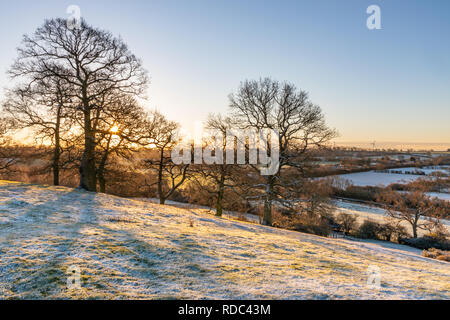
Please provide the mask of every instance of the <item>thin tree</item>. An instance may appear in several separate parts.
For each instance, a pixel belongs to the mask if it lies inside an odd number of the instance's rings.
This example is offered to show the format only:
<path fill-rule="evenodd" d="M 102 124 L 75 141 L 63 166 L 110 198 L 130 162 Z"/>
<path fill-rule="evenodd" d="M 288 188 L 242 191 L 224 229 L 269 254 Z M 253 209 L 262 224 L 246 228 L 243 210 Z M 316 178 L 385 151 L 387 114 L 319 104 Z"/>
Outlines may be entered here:
<path fill-rule="evenodd" d="M 107 105 L 104 109 L 104 115 L 98 125 L 98 141 L 96 142 L 97 150 L 97 174 L 100 192 L 106 193 L 106 176 L 109 162 L 113 156 L 130 159 L 133 154 L 139 151 L 141 147 L 147 143 L 149 139 L 146 119 L 146 115 L 142 107 L 140 107 L 135 99 L 127 95 L 113 95 L 112 99 L 108 101 Z"/>
<path fill-rule="evenodd" d="M 339 224 L 341 229 L 344 233 L 344 235 L 348 235 L 351 231 L 355 229 L 357 224 L 357 216 L 352 214 L 344 213 L 346 212 L 342 212 L 337 215 L 336 219 Z"/>
<path fill-rule="evenodd" d="M 145 160 L 144 165 L 149 169 L 156 172 L 157 177 L 156 182 L 150 183 L 147 182 L 147 187 L 157 186 L 157 192 L 161 204 L 165 204 L 166 200 L 172 196 L 187 180 L 189 176 L 189 164 L 184 164 L 178 165 L 173 162 L 171 158 L 171 151 L 178 142 L 178 134 L 179 124 L 169 120 L 158 111 L 154 111 L 150 116 L 149 123 L 149 132 L 148 136 L 151 137 L 150 142 L 152 149 L 156 152 L 155 156 Z"/>
<path fill-rule="evenodd" d="M 51 168 L 53 175 L 53 185 L 60 185 L 60 170 L 62 166 L 61 159 L 66 146 L 71 145 L 69 131 L 73 123 L 69 115 L 73 114 L 72 102 L 70 96 L 71 86 L 59 79 L 55 78 L 46 78 L 35 82 L 26 86 L 20 86 L 7 92 L 7 99 L 4 103 L 3 110 L 11 116 L 15 121 L 16 125 L 16 129 L 23 129 L 32 130 L 36 141 L 39 141 L 45 145 L 51 145 L 52 149 L 50 169 Z"/>
<path fill-rule="evenodd" d="M 207 192 L 215 197 L 216 216 L 222 217 L 223 213 L 225 193 L 227 189 L 237 192 L 239 185 L 237 179 L 243 172 L 243 168 L 237 165 L 224 163 L 225 153 L 228 148 L 233 148 L 236 146 L 227 146 L 227 132 L 233 128 L 233 124 L 230 118 L 225 118 L 220 115 L 209 115 L 206 125 L 206 129 L 211 130 L 212 136 L 205 143 L 205 148 L 212 150 L 215 157 L 220 159 L 218 163 L 197 165 L 192 168 L 194 173 L 193 177 L 198 187 Z M 223 153 L 218 157 L 216 153 L 219 149 Z"/>
<path fill-rule="evenodd" d="M 302 188 L 298 190 L 302 199 L 303 209 L 306 214 L 311 217 L 319 217 L 325 219 L 330 219 L 333 211 L 334 211 L 334 206 L 332 205 L 330 197 L 332 193 L 332 181 L 325 179 L 314 180 L 308 179 L 304 179 L 302 184 Z"/>
<path fill-rule="evenodd" d="M 423 230 L 430 231 L 440 226 L 440 219 L 448 217 L 448 205 L 445 204 L 438 201 L 434 201 L 419 190 L 403 193 L 398 192 L 388 189 L 377 196 L 377 201 L 383 204 L 388 215 L 392 218 L 400 222 L 403 221 L 409 224 L 411 227 L 414 239 L 418 237 L 418 229 Z"/>

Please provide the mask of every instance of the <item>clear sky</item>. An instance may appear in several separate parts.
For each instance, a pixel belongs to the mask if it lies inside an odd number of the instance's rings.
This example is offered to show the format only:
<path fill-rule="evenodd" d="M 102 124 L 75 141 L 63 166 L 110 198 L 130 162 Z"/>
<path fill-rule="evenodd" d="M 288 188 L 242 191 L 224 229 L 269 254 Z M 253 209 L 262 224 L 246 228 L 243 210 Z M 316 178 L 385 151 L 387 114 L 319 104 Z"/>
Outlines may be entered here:
<path fill-rule="evenodd" d="M 7 86 L 6 70 L 13 60 L 23 34 L 32 32 L 48 17 L 67 17 L 66 8 L 70 5 L 78 5 L 84 18 L 92 25 L 106 29 L 122 37 L 134 53 L 142 59 L 151 77 L 147 106 L 151 108 L 156 107 L 170 118 L 178 121 L 187 129 L 191 129 L 196 120 L 202 120 L 211 112 L 226 112 L 228 104 L 228 94 L 235 90 L 242 80 L 269 76 L 278 80 L 288 80 L 310 93 L 311 99 L 322 107 L 330 125 L 341 133 L 340 141 L 392 141 L 450 143 L 450 1 L 378 0 L 315 0 L 301 1 L 237 0 L 83 1 L 79 0 L 39 1 L 16 0 L 0 2 L 0 87 Z M 381 30 L 369 30 L 366 26 L 367 6 L 377 4 L 381 9 Z"/>

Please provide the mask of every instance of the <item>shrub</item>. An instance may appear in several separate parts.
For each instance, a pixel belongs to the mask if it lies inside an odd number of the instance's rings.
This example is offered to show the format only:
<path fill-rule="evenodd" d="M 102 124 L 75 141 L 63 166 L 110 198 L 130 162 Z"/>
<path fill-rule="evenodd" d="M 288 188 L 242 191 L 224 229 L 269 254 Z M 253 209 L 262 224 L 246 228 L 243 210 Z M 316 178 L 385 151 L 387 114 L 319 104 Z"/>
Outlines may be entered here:
<path fill-rule="evenodd" d="M 444 241 L 448 239 L 449 239 L 450 236 L 448 231 L 446 227 L 441 223 L 437 223 L 434 227 L 431 232 L 426 235 L 426 236 L 430 238 L 434 238 L 440 241 Z"/>
<path fill-rule="evenodd" d="M 399 243 L 408 245 L 419 249 L 426 250 L 433 248 L 441 250 L 450 250 L 450 241 L 446 240 L 442 240 L 428 236 L 423 236 L 425 237 L 413 238 L 401 238 L 399 239 Z"/>
<path fill-rule="evenodd" d="M 301 232 L 309 233 L 321 236 L 327 236 L 331 233 L 332 229 L 328 219 L 322 218 L 310 217 L 306 215 L 301 216 L 294 229 Z"/>
<path fill-rule="evenodd" d="M 352 231 L 356 228 L 356 225 L 357 217 L 354 215 L 342 212 L 337 216 L 336 221 L 340 226 L 340 230 L 344 232 L 345 235 L 349 234 Z"/>
<path fill-rule="evenodd" d="M 436 257 L 437 260 L 446 261 L 446 262 L 450 262 L 450 254 L 445 254 L 447 255 L 440 255 Z"/>
<path fill-rule="evenodd" d="M 395 227 L 393 225 L 389 224 L 379 224 L 377 232 L 377 235 L 380 240 L 391 241 L 391 239 L 395 231 Z"/>
<path fill-rule="evenodd" d="M 357 234 L 358 238 L 369 239 L 373 239 L 378 240 L 379 238 L 378 234 L 381 227 L 379 223 L 369 220 L 365 220 L 363 224 L 359 227 Z"/>
<path fill-rule="evenodd" d="M 405 227 L 397 224 L 391 223 L 386 223 L 384 224 L 379 224 L 378 230 L 377 233 L 379 239 L 387 241 L 394 241 L 394 240 L 398 241 L 399 238 L 407 237 L 408 236 L 408 232 L 407 232 Z"/>
<path fill-rule="evenodd" d="M 316 216 L 312 216 L 305 214 L 282 212 L 279 210 L 274 210 L 273 215 L 273 226 L 276 227 L 286 229 L 323 236 L 327 236 L 331 233 L 332 229 L 330 223 L 328 219 Z"/>
<path fill-rule="evenodd" d="M 430 248 L 432 249 L 422 251 L 422 255 L 425 257 L 431 258 L 443 261 L 450 262 L 450 252 L 446 251 L 442 251 L 434 248 Z"/>
<path fill-rule="evenodd" d="M 377 195 L 382 189 L 383 188 L 372 186 L 363 187 L 361 186 L 353 186 L 353 185 L 348 187 L 344 190 L 338 190 L 340 189 L 335 190 L 335 195 L 339 197 L 347 198 L 356 199 L 367 201 L 376 201 L 377 199 Z"/>
<path fill-rule="evenodd" d="M 274 208 L 272 213 L 273 225 L 274 227 L 292 230 L 295 230 L 298 223 L 300 223 L 300 215 L 296 213 L 288 213 L 278 209 L 279 208 Z M 263 206 L 258 207 L 258 214 L 262 219 L 263 211 Z"/>

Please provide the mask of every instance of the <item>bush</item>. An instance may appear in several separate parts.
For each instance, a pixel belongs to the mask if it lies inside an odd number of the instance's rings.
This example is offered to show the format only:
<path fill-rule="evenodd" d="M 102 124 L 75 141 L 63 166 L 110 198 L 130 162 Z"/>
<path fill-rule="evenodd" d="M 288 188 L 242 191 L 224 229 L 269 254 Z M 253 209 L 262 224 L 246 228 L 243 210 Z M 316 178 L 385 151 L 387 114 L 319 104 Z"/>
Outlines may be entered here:
<path fill-rule="evenodd" d="M 426 235 L 426 236 L 430 238 L 434 238 L 440 241 L 444 241 L 448 239 L 449 239 L 450 236 L 448 231 L 446 227 L 441 223 L 437 223 L 434 227 L 432 231 Z"/>
<path fill-rule="evenodd" d="M 346 235 L 353 231 L 356 227 L 356 225 L 357 217 L 354 215 L 342 212 L 337 216 L 336 221 L 340 226 L 340 230 Z"/>
<path fill-rule="evenodd" d="M 404 238 L 409 235 L 405 227 L 391 222 L 386 223 L 382 224 L 371 220 L 366 220 L 359 228 L 356 233 L 356 236 L 363 239 L 368 239 L 388 241 L 395 241 L 399 242 L 399 240 Z"/>
<path fill-rule="evenodd" d="M 388 223 L 384 224 L 379 224 L 379 228 L 377 232 L 378 238 L 382 240 L 389 241 L 394 241 L 394 238 L 397 242 L 399 238 L 408 237 L 408 231 L 407 233 L 406 228 L 400 225 L 391 223 Z"/>
<path fill-rule="evenodd" d="M 321 236 L 329 236 L 332 231 L 329 220 L 325 218 L 317 217 L 311 217 L 306 215 L 302 215 L 299 220 L 295 226 L 295 230 L 302 232 L 309 233 Z"/>
<path fill-rule="evenodd" d="M 378 240 L 379 238 L 378 234 L 381 227 L 379 223 L 370 220 L 366 220 L 359 228 L 357 232 L 357 236 L 360 238 L 365 239 L 373 239 Z"/>
<path fill-rule="evenodd" d="M 448 252 L 442 251 L 434 248 L 430 248 L 432 249 L 422 251 L 422 255 L 425 257 L 431 258 L 443 261 L 450 262 L 450 252 L 446 251 Z"/>
<path fill-rule="evenodd" d="M 450 254 L 446 254 L 444 255 L 440 255 L 436 257 L 437 260 L 446 261 L 446 262 L 450 262 Z"/>
<path fill-rule="evenodd" d="M 300 215 L 296 213 L 291 213 L 289 214 L 278 209 L 279 208 L 274 208 L 272 214 L 272 223 L 273 227 L 281 228 L 291 230 L 295 230 L 295 226 L 299 223 L 300 219 Z M 262 219 L 264 207 L 263 206 L 259 206 L 257 210 L 258 215 Z"/>
<path fill-rule="evenodd" d="M 332 229 L 330 223 L 328 219 L 315 216 L 310 216 L 306 214 L 292 213 L 282 212 L 279 210 L 273 210 L 273 226 L 276 227 L 286 229 L 323 236 L 327 236 L 331 233 Z"/>
<path fill-rule="evenodd" d="M 339 197 L 355 199 L 367 201 L 371 201 L 373 202 L 377 200 L 377 196 L 378 194 L 382 189 L 382 188 L 374 186 L 369 186 L 365 187 L 359 186 L 355 186 L 351 185 L 344 190 L 335 189 L 335 195 Z"/>
<path fill-rule="evenodd" d="M 399 239 L 399 243 L 411 246 L 419 249 L 426 250 L 434 248 L 436 249 L 443 250 L 450 250 L 450 241 L 446 240 L 443 240 L 436 238 L 428 236 L 423 236 L 425 237 L 415 238 L 401 238 Z"/>

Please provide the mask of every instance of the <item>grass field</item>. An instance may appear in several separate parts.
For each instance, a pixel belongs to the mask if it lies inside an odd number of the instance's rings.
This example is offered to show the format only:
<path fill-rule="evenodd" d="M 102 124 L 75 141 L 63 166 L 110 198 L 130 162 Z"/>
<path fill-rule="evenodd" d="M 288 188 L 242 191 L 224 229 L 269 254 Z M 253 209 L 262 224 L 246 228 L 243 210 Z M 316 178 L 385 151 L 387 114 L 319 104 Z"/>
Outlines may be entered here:
<path fill-rule="evenodd" d="M 31 185 L 2 181 L 0 185 L 0 299 L 41 299 L 129 299 L 307 299 L 450 299 L 450 263 L 423 258 L 419 250 L 391 243 L 354 241 L 345 239 L 333 239 L 276 229 L 248 223 L 216 218 L 201 209 L 183 209 L 65 188 Z M 74 266 L 81 271 L 81 289 L 67 289 L 68 271 Z M 367 284 L 369 267 L 379 267 L 382 287 L 373 288 Z"/>

